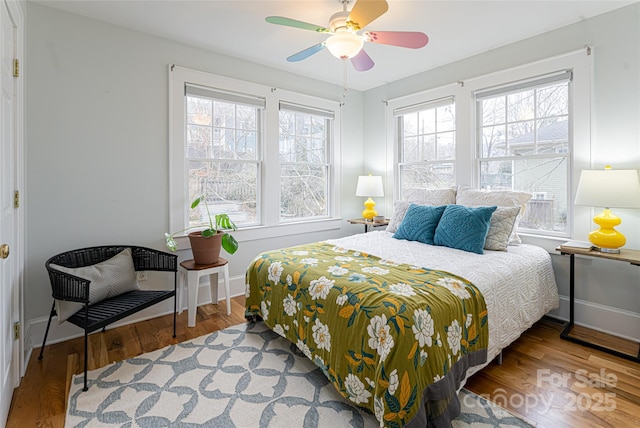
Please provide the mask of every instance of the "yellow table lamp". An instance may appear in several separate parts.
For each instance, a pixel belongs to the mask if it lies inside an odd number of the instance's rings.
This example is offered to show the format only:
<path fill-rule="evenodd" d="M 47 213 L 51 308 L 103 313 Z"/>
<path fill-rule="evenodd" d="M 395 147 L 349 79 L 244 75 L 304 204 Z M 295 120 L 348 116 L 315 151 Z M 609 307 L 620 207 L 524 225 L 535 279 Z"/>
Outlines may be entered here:
<path fill-rule="evenodd" d="M 365 197 L 369 198 L 364 203 L 365 208 L 362 212 L 362 217 L 366 220 L 371 220 L 379 213 L 374 209 L 375 203 L 371 197 L 384 197 L 382 178 L 381 176 L 375 176 L 369 175 L 367 176 L 359 176 L 356 191 L 356 196 Z"/>
<path fill-rule="evenodd" d="M 613 170 L 609 165 L 602 170 L 582 170 L 574 204 L 599 207 L 604 207 L 604 211 L 592 219 L 600 228 L 591 232 L 588 239 L 600 252 L 619 253 L 619 248 L 625 245 L 627 239 L 614 228 L 622 222 L 620 218 L 611 213 L 610 207 L 627 208 L 640 208 L 640 183 L 637 170 Z"/>

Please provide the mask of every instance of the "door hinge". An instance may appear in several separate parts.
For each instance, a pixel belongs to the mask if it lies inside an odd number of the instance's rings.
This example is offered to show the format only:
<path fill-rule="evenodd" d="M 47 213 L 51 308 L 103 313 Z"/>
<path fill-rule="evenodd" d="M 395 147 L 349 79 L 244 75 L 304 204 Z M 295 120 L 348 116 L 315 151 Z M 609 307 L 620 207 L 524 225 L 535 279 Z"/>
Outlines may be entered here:
<path fill-rule="evenodd" d="M 20 324 L 21 323 L 17 322 L 15 323 L 14 324 L 14 340 L 18 340 L 20 337 Z"/>
<path fill-rule="evenodd" d="M 19 70 L 20 72 L 19 65 L 19 61 L 18 59 L 14 59 L 14 65 L 13 76 L 15 77 L 19 77 Z"/>
<path fill-rule="evenodd" d="M 14 194 L 14 208 L 19 208 L 20 204 L 20 196 L 19 191 L 15 191 Z"/>

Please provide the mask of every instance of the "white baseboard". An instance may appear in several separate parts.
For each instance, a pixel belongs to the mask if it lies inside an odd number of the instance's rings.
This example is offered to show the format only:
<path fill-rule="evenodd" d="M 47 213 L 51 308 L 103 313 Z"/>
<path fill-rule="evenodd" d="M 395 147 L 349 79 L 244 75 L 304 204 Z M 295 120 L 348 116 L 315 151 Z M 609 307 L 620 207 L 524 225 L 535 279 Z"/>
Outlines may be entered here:
<path fill-rule="evenodd" d="M 640 314 L 582 300 L 575 299 L 575 323 L 588 328 L 632 340 L 640 342 Z M 33 349 L 41 346 L 45 331 L 48 317 L 30 320 L 27 324 L 25 343 L 25 359 Z M 168 300 L 153 306 L 113 324 L 111 328 L 161 316 L 172 312 L 172 301 Z M 51 324 L 47 344 L 52 344 L 83 336 L 82 330 L 69 323 L 58 324 L 55 318 Z M 558 309 L 551 311 L 548 315 L 568 322 L 569 316 L 569 297 L 560 295 L 560 305 Z M 232 297 L 245 294 L 245 275 L 230 278 L 230 293 Z M 210 290 L 208 282 L 202 280 L 198 294 L 198 306 L 211 302 Z M 225 300 L 224 286 L 220 283 L 219 290 L 219 301 Z M 183 293 L 184 311 L 187 303 L 186 288 Z"/>
<path fill-rule="evenodd" d="M 576 299 L 574 301 L 574 320 L 575 324 L 605 333 L 635 341 L 640 343 L 640 314 L 587 301 Z M 560 305 L 558 309 L 551 311 L 548 315 L 565 321 L 569 320 L 569 296 L 560 296 Z"/>
<path fill-rule="evenodd" d="M 133 323 L 142 321 L 164 315 L 169 314 L 173 312 L 173 300 L 169 299 L 143 310 L 107 327 L 112 328 Z M 25 357 L 30 356 L 32 349 L 41 347 L 45 332 L 48 320 L 48 316 L 30 320 L 27 323 L 25 342 Z M 84 334 L 83 330 L 73 324 L 67 323 L 59 324 L 56 318 L 52 319 L 46 345 L 48 345 L 83 336 Z M 245 276 L 230 277 L 230 295 L 233 297 L 245 294 Z M 199 286 L 198 295 L 198 306 L 205 304 L 211 303 L 210 287 L 208 281 L 202 280 Z M 219 298 L 222 303 L 226 298 L 223 283 L 219 283 Z M 187 311 L 187 292 L 186 287 L 182 290 L 183 296 L 183 310 Z M 28 360 L 29 359 L 25 359 L 25 367 Z M 178 293 L 182 292 L 179 287 Z M 178 308 L 179 313 L 182 308 Z"/>

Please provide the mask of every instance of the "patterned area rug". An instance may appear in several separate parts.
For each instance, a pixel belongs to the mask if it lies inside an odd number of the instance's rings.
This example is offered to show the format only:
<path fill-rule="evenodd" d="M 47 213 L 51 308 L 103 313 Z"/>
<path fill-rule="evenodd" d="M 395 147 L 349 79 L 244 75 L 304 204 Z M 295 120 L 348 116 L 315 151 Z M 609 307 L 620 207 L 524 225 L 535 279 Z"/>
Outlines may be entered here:
<path fill-rule="evenodd" d="M 260 323 L 243 324 L 107 366 L 88 373 L 88 391 L 82 392 L 83 374 L 74 376 L 69 396 L 65 427 L 123 426 L 128 427 L 285 427 L 375 427 L 379 425 L 374 416 L 353 406 L 335 390 L 318 368 L 291 344 Z M 527 423 L 505 410 L 464 389 L 461 393 L 462 414 L 454 421 L 453 427 L 531 427 Z"/>

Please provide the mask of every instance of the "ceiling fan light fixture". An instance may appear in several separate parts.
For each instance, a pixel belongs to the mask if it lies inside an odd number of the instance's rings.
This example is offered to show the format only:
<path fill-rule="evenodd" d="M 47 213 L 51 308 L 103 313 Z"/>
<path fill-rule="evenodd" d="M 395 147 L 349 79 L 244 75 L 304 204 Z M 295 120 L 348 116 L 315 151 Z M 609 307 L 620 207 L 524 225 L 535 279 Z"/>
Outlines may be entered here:
<path fill-rule="evenodd" d="M 367 31 L 361 34 L 357 33 L 365 28 L 372 22 L 387 12 L 388 8 L 388 0 L 337 0 L 342 6 L 342 10 L 333 14 L 330 18 L 328 27 L 321 26 L 280 16 L 269 16 L 265 18 L 269 23 L 302 29 L 330 35 L 323 41 L 287 57 L 287 62 L 295 62 L 303 60 L 327 48 L 334 57 L 344 60 L 350 59 L 354 69 L 358 71 L 368 71 L 374 66 L 374 62 L 363 48 L 365 43 L 371 43 L 416 49 L 424 47 L 429 41 L 428 36 L 424 33 L 412 31 Z M 353 7 L 349 12 L 346 7 L 353 1 Z"/>
<path fill-rule="evenodd" d="M 345 60 L 356 56 L 362 49 L 364 45 L 364 38 L 348 30 L 344 29 L 345 30 L 339 30 L 325 41 L 325 44 L 330 53 L 337 58 Z"/>

